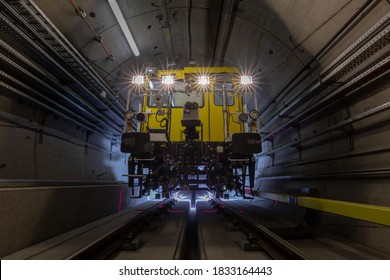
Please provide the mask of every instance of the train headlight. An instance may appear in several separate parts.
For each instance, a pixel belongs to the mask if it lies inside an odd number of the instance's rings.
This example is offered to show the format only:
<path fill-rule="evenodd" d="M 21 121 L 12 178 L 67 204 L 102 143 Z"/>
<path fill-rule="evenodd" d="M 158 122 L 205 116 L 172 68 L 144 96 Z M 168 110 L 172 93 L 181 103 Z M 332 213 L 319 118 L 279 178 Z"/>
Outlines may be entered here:
<path fill-rule="evenodd" d="M 135 84 L 141 85 L 144 84 L 145 78 L 144 76 L 133 76 L 132 79 L 132 83 Z"/>
<path fill-rule="evenodd" d="M 208 76 L 199 76 L 198 79 L 198 84 L 201 85 L 209 85 L 210 83 L 210 77 Z"/>
<path fill-rule="evenodd" d="M 253 84 L 252 77 L 253 76 L 242 76 L 241 75 L 240 80 L 241 85 L 249 85 Z"/>
<path fill-rule="evenodd" d="M 127 120 L 131 120 L 134 116 L 134 112 L 130 110 L 129 110 L 125 112 L 125 119 Z"/>
<path fill-rule="evenodd" d="M 260 113 L 258 111 L 254 110 L 252 110 L 249 115 L 252 120 L 256 120 L 260 117 Z"/>
<path fill-rule="evenodd" d="M 165 75 L 167 76 L 162 76 L 162 84 L 166 85 L 170 85 L 174 84 L 174 76 L 172 75 Z"/>
<path fill-rule="evenodd" d="M 248 114 L 244 113 L 240 113 L 239 116 L 239 120 L 242 122 L 246 122 L 248 119 Z"/>

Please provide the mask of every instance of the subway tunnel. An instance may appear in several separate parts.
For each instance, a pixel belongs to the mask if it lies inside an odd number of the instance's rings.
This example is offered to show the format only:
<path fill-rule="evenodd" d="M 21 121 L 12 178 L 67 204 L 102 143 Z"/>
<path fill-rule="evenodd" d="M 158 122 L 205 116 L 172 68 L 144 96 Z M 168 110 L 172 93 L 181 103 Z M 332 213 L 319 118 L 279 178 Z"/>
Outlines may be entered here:
<path fill-rule="evenodd" d="M 135 259 L 259 259 L 263 258 L 362 259 L 390 259 L 390 47 L 390 2 L 386 0 L 300 0 L 296 1 L 246 0 L 83 0 L 56 1 L 42 0 L 0 0 L 0 259 L 100 258 L 101 254 L 114 258 Z M 132 78 L 145 74 L 146 69 L 182 69 L 186 67 L 234 67 L 253 80 L 250 90 L 256 98 L 249 101 L 248 107 L 255 108 L 259 115 L 256 131 L 261 137 L 261 150 L 253 155 L 255 167 L 254 184 L 247 196 L 226 190 L 217 197 L 210 183 L 197 190 L 176 185 L 170 194 L 151 191 L 135 197 L 128 183 L 129 153 L 121 152 L 121 138 L 128 125 L 125 114 L 131 106 L 136 112 L 141 105 L 141 95 L 133 96 Z M 97 239 L 123 224 L 127 226 L 113 234 L 122 241 L 120 249 L 97 249 Z M 71 251 L 72 239 L 94 229 L 88 248 Z M 267 252 L 268 242 L 290 248 L 290 254 Z M 61 248 L 45 255 L 48 249 L 64 243 L 68 255 L 57 254 Z M 110 248 L 112 239 L 100 246 Z M 137 122 L 132 119 L 131 126 L 137 127 Z"/>

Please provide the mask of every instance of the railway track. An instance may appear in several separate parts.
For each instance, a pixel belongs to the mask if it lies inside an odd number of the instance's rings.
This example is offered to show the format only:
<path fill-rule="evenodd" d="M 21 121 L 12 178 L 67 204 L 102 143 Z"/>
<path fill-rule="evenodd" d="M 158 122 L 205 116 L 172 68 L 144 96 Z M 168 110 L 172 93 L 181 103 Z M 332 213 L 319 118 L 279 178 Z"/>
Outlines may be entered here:
<path fill-rule="evenodd" d="M 210 201 L 197 201 L 196 206 L 189 201 L 176 201 L 172 199 L 148 201 L 130 209 L 123 211 L 35 245 L 8 256 L 3 259 L 112 259 L 116 260 L 179 259 L 301 259 L 356 259 L 373 258 L 386 259 L 388 256 L 368 252 L 362 248 L 357 248 L 323 235 L 316 239 L 312 238 L 285 240 L 266 227 L 270 225 L 287 226 L 277 221 L 268 218 L 259 212 L 259 207 L 251 204 L 246 201 L 234 201 L 214 199 Z"/>
<path fill-rule="evenodd" d="M 135 228 L 139 228 L 142 224 L 152 217 L 169 209 L 174 201 L 171 198 L 163 201 L 154 200 L 145 202 L 131 208 L 106 217 L 47 240 L 19 251 L 5 257 L 2 259 L 52 259 L 56 260 L 67 259 L 101 259 L 106 257 L 114 251 L 123 243 L 125 236 Z"/>

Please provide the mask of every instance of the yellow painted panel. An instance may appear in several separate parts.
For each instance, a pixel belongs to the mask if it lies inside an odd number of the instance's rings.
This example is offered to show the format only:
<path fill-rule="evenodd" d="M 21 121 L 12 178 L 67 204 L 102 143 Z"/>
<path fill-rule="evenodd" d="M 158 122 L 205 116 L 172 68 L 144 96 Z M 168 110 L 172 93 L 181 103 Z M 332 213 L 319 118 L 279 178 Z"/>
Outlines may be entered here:
<path fill-rule="evenodd" d="M 210 141 L 213 142 L 222 142 L 224 139 L 224 126 L 223 111 L 223 107 L 214 105 L 214 93 L 210 93 L 210 102 L 211 106 L 210 115 L 210 132 L 211 130 Z"/>
<path fill-rule="evenodd" d="M 297 204 L 300 206 L 314 209 L 335 214 L 349 217 L 367 221 L 385 225 L 390 226 L 390 207 L 379 206 L 373 205 L 364 204 L 342 201 L 326 199 L 311 197 L 297 197 Z"/>
<path fill-rule="evenodd" d="M 212 74 L 219 73 L 239 73 L 239 71 L 237 68 L 233 67 L 185 67 L 183 71 L 184 73 L 193 74 L 201 74 L 214 73 Z"/>
<path fill-rule="evenodd" d="M 172 119 L 170 135 L 170 140 L 174 142 L 183 141 L 185 140 L 184 129 L 186 128 L 182 126 L 181 121 L 183 114 L 183 108 L 172 108 L 171 121 Z M 199 109 L 199 116 L 202 122 L 203 126 L 203 141 L 209 141 L 208 116 L 208 102 L 205 102 L 206 100 L 204 102 L 204 106 L 200 108 Z M 201 128 L 197 127 L 196 129 L 200 134 L 201 132 Z"/>
<path fill-rule="evenodd" d="M 183 141 L 185 140 L 184 130 L 186 128 L 182 126 L 181 121 L 183 113 L 183 108 L 179 107 L 180 108 L 172 108 L 171 113 L 171 119 L 170 140 L 174 142 Z M 199 108 L 199 116 L 203 124 L 203 141 L 210 141 L 209 135 L 208 106 L 208 97 L 205 95 L 203 107 Z M 156 119 L 156 114 L 148 114 L 148 121 L 142 124 L 141 132 L 147 132 L 148 128 L 150 129 L 157 128 L 162 128 L 159 123 Z M 157 113 L 157 108 L 145 106 L 145 111 L 149 111 L 153 113 Z M 167 115 L 163 116 L 157 116 L 157 119 L 160 120 L 167 117 Z M 201 134 L 201 128 L 197 126 L 197 131 Z M 167 107 L 162 108 L 167 112 Z"/>
<path fill-rule="evenodd" d="M 290 196 L 286 194 L 270 193 L 264 192 L 260 192 L 257 194 L 261 197 L 273 200 L 289 203 L 289 196 L 293 199 L 295 198 L 296 205 L 317 210 L 339 215 L 357 219 L 380 224 L 390 226 L 390 207 L 379 206 L 366 204 L 357 203 L 313 197 L 299 196 Z"/>
<path fill-rule="evenodd" d="M 164 118 L 167 118 L 167 116 L 157 116 L 157 120 L 156 121 L 156 117 L 157 108 L 151 108 L 147 107 L 145 111 L 149 111 L 154 114 L 147 114 L 147 121 L 143 123 L 141 127 L 142 127 L 141 131 L 143 132 L 147 132 L 149 128 L 150 129 L 160 129 L 165 128 L 160 126 L 160 122 L 157 121 L 158 120 L 160 121 Z"/>
<path fill-rule="evenodd" d="M 220 142 L 224 141 L 224 126 L 223 107 L 214 105 L 214 92 L 204 92 L 204 102 L 203 106 L 199 108 L 199 115 L 203 125 L 203 141 L 208 142 Z M 231 67 L 212 67 L 208 68 L 190 67 L 185 67 L 187 68 L 176 70 L 159 70 L 156 72 L 158 80 L 165 75 L 175 75 L 177 80 L 184 79 L 185 74 L 203 74 L 234 73 L 238 74 L 239 72 L 237 68 Z M 181 124 L 181 121 L 183 112 L 183 108 L 172 108 L 171 114 L 170 139 L 172 142 L 185 141 L 184 128 Z M 228 116 L 229 131 L 230 135 L 239 132 L 243 132 L 244 128 L 243 124 L 235 123 L 232 118 L 237 121 L 238 115 Z M 148 114 L 148 121 L 141 124 L 141 131 L 145 132 L 150 128 L 161 128 L 160 124 L 156 119 L 155 114 Z M 228 111 L 233 113 L 242 111 L 242 96 L 235 96 L 235 102 L 233 106 L 228 106 Z M 144 98 L 143 107 L 143 112 L 157 112 L 157 108 L 147 106 L 147 98 Z M 167 116 L 158 116 L 157 119 L 167 118 Z M 201 128 L 198 126 L 197 131 L 201 132 Z M 166 111 L 167 111 L 167 108 L 162 108 Z"/>

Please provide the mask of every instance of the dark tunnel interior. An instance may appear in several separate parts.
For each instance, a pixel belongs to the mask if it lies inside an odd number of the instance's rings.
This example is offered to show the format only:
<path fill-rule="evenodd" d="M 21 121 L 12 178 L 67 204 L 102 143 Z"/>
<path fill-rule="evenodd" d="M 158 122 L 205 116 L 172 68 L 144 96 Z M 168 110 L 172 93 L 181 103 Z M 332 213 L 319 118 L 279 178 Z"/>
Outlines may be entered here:
<path fill-rule="evenodd" d="M 94 229 L 123 227 L 121 233 L 109 231 L 113 238 L 122 238 L 121 249 L 107 249 L 113 241 L 107 239 L 102 251 L 91 245 L 92 251 L 72 252 L 65 256 L 47 253 L 35 258 L 101 258 L 140 259 L 390 259 L 390 2 L 386 0 L 300 0 L 296 1 L 248 0 L 78 0 L 60 1 L 38 0 L 0 0 L 0 241 L 0 258 L 17 259 L 29 258 L 26 249 L 35 250 L 42 244 L 62 244 L 61 240 Z M 286 255 L 280 248 L 270 253 L 261 244 L 271 241 L 296 248 Z M 172 77 L 172 85 L 161 79 Z"/>

